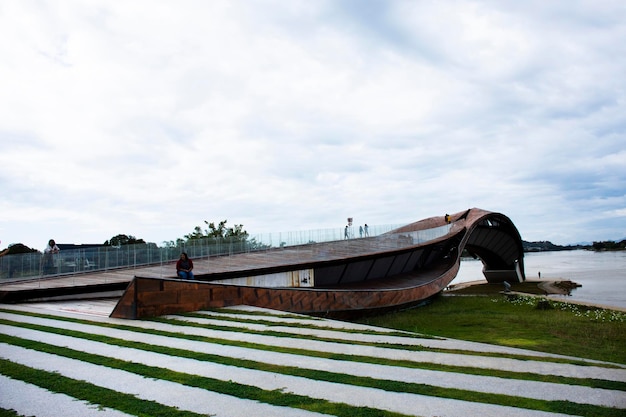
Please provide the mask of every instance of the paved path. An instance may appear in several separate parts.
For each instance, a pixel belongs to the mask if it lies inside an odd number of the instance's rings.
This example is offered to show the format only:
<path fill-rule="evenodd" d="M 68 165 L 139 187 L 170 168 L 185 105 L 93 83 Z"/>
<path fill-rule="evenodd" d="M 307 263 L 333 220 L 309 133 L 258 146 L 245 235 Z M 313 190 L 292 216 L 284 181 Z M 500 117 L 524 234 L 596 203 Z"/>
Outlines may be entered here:
<path fill-rule="evenodd" d="M 264 415 L 281 416 L 314 416 L 323 414 L 298 408 L 260 402 L 244 394 L 237 397 L 206 388 L 189 386 L 172 380 L 157 379 L 132 372 L 132 368 L 113 369 L 105 363 L 91 363 L 46 352 L 36 347 L 24 347 L 13 341 L 42 342 L 59 348 L 66 347 L 106 358 L 113 358 L 228 383 L 232 382 L 274 393 L 276 397 L 289 393 L 298 394 L 311 403 L 326 401 L 342 404 L 354 410 L 364 407 L 411 416 L 552 416 L 561 415 L 532 409 L 497 405 L 499 395 L 538 400 L 549 405 L 553 401 L 566 401 L 595 408 L 585 415 L 601 414 L 605 407 L 615 407 L 626 410 L 626 392 L 588 387 L 568 381 L 540 382 L 541 374 L 573 378 L 626 382 L 626 366 L 611 367 L 596 361 L 587 361 L 586 366 L 563 363 L 563 357 L 524 350 L 397 332 L 366 326 L 246 307 L 220 312 L 204 312 L 198 317 L 168 316 L 168 322 L 115 320 L 107 317 L 115 303 L 107 302 L 51 303 L 0 307 L 0 335 L 7 339 L 0 346 L 0 358 L 37 370 L 56 372 L 75 380 L 81 380 L 163 405 L 204 415 L 229 416 Z M 68 408 L 68 396 L 62 393 L 52 393 L 32 384 L 3 377 L 0 381 L 0 407 L 28 416 L 124 416 L 120 411 L 78 401 L 71 402 L 75 409 Z M 513 373 L 498 377 L 458 371 L 424 369 L 429 364 L 453 365 L 477 369 L 500 369 Z M 454 398 L 458 389 L 482 394 L 483 402 L 469 402 Z M 311 372 L 307 377 L 277 371 L 269 365 L 291 367 Z M 179 350 L 220 356 L 224 361 L 181 356 Z M 330 373 L 343 379 L 339 383 L 317 378 L 311 371 Z M 110 343 L 110 338 L 144 344 L 130 347 Z M 407 388 L 395 392 L 383 389 L 390 383 Z M 519 379 L 520 373 L 538 375 L 533 381 Z M 358 386 L 355 381 L 365 379 L 374 382 L 369 386 Z M 441 388 L 445 398 L 428 395 Z M 440 349 L 459 350 L 467 353 L 448 353 Z M 506 357 L 511 355 L 523 355 L 520 359 Z M 427 387 L 422 391 L 415 392 L 415 387 Z M 336 359 L 329 359 L 328 354 L 336 354 Z M 384 363 L 392 359 L 404 362 Z"/>

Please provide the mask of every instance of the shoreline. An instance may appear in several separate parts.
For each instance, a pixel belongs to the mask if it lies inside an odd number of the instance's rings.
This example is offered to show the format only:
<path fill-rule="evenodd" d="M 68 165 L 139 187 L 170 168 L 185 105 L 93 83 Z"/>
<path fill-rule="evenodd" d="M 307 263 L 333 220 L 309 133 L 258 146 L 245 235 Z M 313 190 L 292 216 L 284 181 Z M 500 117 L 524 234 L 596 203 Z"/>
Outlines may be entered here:
<path fill-rule="evenodd" d="M 528 280 L 521 283 L 515 283 L 511 285 L 511 290 L 505 293 L 503 284 L 491 284 L 484 280 L 468 281 L 448 286 L 443 292 L 443 296 L 483 295 L 506 294 L 516 294 L 520 295 L 547 298 L 551 300 L 579 305 L 589 307 L 615 311 L 626 312 L 626 308 L 565 298 L 556 298 L 559 297 L 565 297 L 571 294 L 571 291 L 582 286 L 568 279 Z"/>

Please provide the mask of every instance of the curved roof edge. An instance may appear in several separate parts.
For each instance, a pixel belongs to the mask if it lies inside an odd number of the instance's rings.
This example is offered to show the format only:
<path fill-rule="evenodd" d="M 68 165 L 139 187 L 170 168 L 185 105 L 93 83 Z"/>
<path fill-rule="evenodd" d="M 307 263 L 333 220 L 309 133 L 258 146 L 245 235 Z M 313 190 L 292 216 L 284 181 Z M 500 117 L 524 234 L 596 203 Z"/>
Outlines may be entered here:
<path fill-rule="evenodd" d="M 483 271 L 484 276 L 490 283 L 507 281 L 520 282 L 525 280 L 522 239 L 518 230 L 510 218 L 500 213 L 477 208 L 473 208 L 450 215 L 430 217 L 401 227 L 388 233 L 403 233 L 435 228 L 446 224 L 446 216 L 453 225 L 449 233 L 454 234 L 465 229 L 464 235 L 458 246 L 459 257 L 465 251 L 470 255 L 481 260 L 484 266 Z"/>
<path fill-rule="evenodd" d="M 480 258 L 484 265 L 483 273 L 488 282 L 495 282 L 514 281 L 521 282 L 525 280 L 523 244 L 520 233 L 510 218 L 500 213 L 474 208 L 462 213 L 461 217 L 466 219 L 468 229 L 459 249 L 464 249 L 472 256 Z"/>

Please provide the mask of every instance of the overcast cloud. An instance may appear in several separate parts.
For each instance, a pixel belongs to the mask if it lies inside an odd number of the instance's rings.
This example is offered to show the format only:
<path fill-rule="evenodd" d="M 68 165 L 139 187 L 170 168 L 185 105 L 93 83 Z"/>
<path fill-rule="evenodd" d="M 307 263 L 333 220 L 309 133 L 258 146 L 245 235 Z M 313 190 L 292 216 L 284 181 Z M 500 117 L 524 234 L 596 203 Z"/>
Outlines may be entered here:
<path fill-rule="evenodd" d="M 55 1 L 2 0 L 0 10 L 0 249 L 17 242 L 42 250 L 50 237 L 61 243 L 101 243 L 120 232 L 157 243 L 182 237 L 205 220 L 242 224 L 250 234 L 341 227 L 349 216 L 358 224 L 401 224 L 476 207 L 503 213 L 513 220 L 525 240 L 550 240 L 558 244 L 626 238 L 626 1 L 373 1 L 369 0 Z"/>

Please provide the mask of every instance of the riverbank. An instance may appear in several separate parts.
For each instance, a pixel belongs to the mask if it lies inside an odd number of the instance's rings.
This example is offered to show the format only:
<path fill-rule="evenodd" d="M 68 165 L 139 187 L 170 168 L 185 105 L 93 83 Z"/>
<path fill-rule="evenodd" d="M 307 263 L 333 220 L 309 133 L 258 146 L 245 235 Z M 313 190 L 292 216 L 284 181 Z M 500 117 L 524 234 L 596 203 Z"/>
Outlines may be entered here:
<path fill-rule="evenodd" d="M 532 296 L 538 296 L 547 297 L 555 301 L 564 302 L 590 307 L 626 312 L 626 308 L 619 307 L 577 300 L 569 298 L 572 292 L 581 287 L 578 283 L 565 279 L 553 279 L 549 280 L 527 280 L 521 283 L 511 283 L 509 293 Z M 491 284 L 484 280 L 477 280 L 451 285 L 443 292 L 443 296 L 482 295 L 493 295 L 505 292 L 505 288 L 503 284 Z"/>
<path fill-rule="evenodd" d="M 551 295 L 552 298 L 565 299 L 569 302 L 576 300 L 595 305 L 609 306 L 613 308 L 626 309 L 626 252 L 622 251 L 599 252 L 580 250 L 569 251 L 526 253 L 524 257 L 524 271 L 527 280 L 544 281 L 571 280 L 583 286 L 571 292 L 571 296 Z M 462 260 L 460 269 L 456 277 L 451 284 L 481 280 L 485 281 L 483 270 L 484 266 L 481 261 L 471 258 Z"/>

